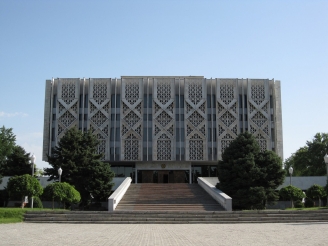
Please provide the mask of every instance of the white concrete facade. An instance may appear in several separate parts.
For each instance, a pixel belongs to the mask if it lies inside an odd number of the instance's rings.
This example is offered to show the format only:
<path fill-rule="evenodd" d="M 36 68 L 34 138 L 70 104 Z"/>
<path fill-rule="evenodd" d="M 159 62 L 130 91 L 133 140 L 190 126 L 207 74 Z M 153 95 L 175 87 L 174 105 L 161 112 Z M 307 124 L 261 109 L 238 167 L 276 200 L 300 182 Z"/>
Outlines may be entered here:
<path fill-rule="evenodd" d="M 129 165 L 133 168 L 140 170 L 162 170 L 164 165 L 166 170 L 179 170 L 182 164 L 187 165 L 184 169 L 192 171 L 192 165 L 215 165 L 221 157 L 224 150 L 237 135 L 245 131 L 251 132 L 257 139 L 262 150 L 273 150 L 283 159 L 282 123 L 280 81 L 265 79 L 207 79 L 202 76 L 123 76 L 118 79 L 111 79 L 83 78 L 71 79 L 59 78 L 46 81 L 45 102 L 44 127 L 43 160 L 47 161 L 46 154 L 51 154 L 51 149 L 56 145 L 67 129 L 77 127 L 82 131 L 91 130 L 98 138 L 100 142 L 98 151 L 104 154 L 103 160 L 109 162 L 113 165 Z"/>

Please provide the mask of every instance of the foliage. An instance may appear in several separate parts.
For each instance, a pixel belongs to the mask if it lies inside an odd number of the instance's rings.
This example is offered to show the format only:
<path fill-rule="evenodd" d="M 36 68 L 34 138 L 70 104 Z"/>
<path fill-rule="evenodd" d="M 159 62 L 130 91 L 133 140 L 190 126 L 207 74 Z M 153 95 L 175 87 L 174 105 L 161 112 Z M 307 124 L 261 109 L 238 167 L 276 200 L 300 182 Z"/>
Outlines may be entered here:
<path fill-rule="evenodd" d="M 110 165 L 101 161 L 102 154 L 96 154 L 99 142 L 96 137 L 89 131 L 83 133 L 76 128 L 72 128 L 66 132 L 52 152 L 52 156 L 48 156 L 48 161 L 52 168 L 45 168 L 45 175 L 51 176 L 49 180 L 58 179 L 58 170 L 60 167 L 63 169 L 62 180 L 71 184 L 80 192 L 82 202 L 85 206 L 91 200 L 91 193 L 96 200 L 104 200 L 108 198 L 113 185 L 112 180 L 115 174 L 110 170 Z"/>
<path fill-rule="evenodd" d="M 42 202 L 40 198 L 36 196 L 37 197 L 33 197 L 33 208 L 43 208 L 43 206 Z M 29 202 L 29 207 L 31 207 L 31 199 L 29 200 L 30 204 Z"/>
<path fill-rule="evenodd" d="M 0 224 L 3 223 L 9 223 L 22 222 L 23 220 L 24 214 L 26 210 L 19 209 L 15 208 L 0 208 Z"/>
<path fill-rule="evenodd" d="M 326 165 L 324 161 L 324 157 L 327 152 L 328 154 L 328 133 L 316 133 L 312 141 L 307 141 L 306 146 L 300 148 L 290 157 L 285 161 L 285 170 L 288 172 L 289 167 L 292 166 L 294 170 L 293 173 L 294 176 L 322 176 L 326 175 Z"/>
<path fill-rule="evenodd" d="M 13 149 L 15 145 L 16 137 L 13 133 L 12 130 L 12 128 L 8 128 L 8 129 L 3 126 L 0 129 L 0 167 L 5 161 L 7 156 L 11 154 Z"/>
<path fill-rule="evenodd" d="M 30 154 L 25 152 L 25 149 L 20 146 L 14 146 L 11 153 L 8 155 L 7 159 L 2 165 L 1 169 L 1 173 L 5 176 L 13 176 L 18 175 L 31 174 L 32 172 L 32 167 L 30 163 Z"/>
<path fill-rule="evenodd" d="M 305 199 L 305 195 L 302 190 L 294 186 L 290 185 L 285 187 L 284 187 L 280 189 L 279 194 L 282 199 L 285 200 L 301 201 L 304 197 Z"/>
<path fill-rule="evenodd" d="M 0 207 L 7 207 L 9 199 L 9 195 L 6 187 L 4 190 L 0 190 Z"/>
<path fill-rule="evenodd" d="M 24 197 L 25 196 L 39 196 L 43 193 L 43 189 L 38 180 L 30 175 L 28 174 L 24 174 L 26 175 L 16 176 L 10 178 L 7 185 L 7 189 L 10 197 L 14 196 L 18 196 L 22 197 L 22 207 L 23 209 Z"/>
<path fill-rule="evenodd" d="M 271 203 L 278 200 L 278 195 L 275 191 L 279 185 L 283 183 L 285 175 L 285 173 L 282 167 L 282 161 L 273 151 L 267 151 L 261 152 L 258 144 L 253 135 L 248 132 L 246 132 L 239 135 L 225 150 L 222 156 L 222 161 L 219 161 L 218 166 L 218 175 L 220 182 L 217 187 L 232 197 L 233 209 L 264 209 L 267 203 Z"/>
<path fill-rule="evenodd" d="M 310 187 L 310 188 L 306 190 L 306 196 L 312 200 L 315 201 L 317 199 L 319 199 L 319 202 L 321 202 L 321 199 L 326 196 L 325 188 L 319 185 L 315 184 Z M 315 207 L 315 202 L 314 205 Z"/>
<path fill-rule="evenodd" d="M 300 200 L 296 200 L 294 203 L 294 207 L 297 208 L 304 208 L 304 203 Z"/>
<path fill-rule="evenodd" d="M 80 193 L 72 186 L 69 184 L 65 182 L 58 182 L 47 185 L 44 190 L 44 197 L 52 200 L 52 201 L 56 200 L 56 201 L 72 203 L 78 203 L 81 199 Z M 54 204 L 53 207 L 54 209 Z"/>

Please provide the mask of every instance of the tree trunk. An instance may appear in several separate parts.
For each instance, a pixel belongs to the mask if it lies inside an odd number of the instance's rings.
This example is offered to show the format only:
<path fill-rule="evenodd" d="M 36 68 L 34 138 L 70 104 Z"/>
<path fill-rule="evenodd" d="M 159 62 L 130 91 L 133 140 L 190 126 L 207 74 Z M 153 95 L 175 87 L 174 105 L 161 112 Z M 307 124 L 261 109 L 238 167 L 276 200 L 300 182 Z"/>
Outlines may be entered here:
<path fill-rule="evenodd" d="M 22 196 L 21 207 L 23 210 L 25 201 L 25 196 Z"/>

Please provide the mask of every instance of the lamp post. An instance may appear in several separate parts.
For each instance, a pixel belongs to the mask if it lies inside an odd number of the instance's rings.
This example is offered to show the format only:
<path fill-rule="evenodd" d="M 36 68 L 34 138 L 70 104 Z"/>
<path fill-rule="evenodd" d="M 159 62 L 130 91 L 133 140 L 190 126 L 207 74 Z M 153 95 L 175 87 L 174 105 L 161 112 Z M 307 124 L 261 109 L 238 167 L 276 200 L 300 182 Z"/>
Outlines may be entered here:
<path fill-rule="evenodd" d="M 62 169 L 60 167 L 58 170 L 59 180 L 60 183 L 61 181 Z"/>
<path fill-rule="evenodd" d="M 30 158 L 32 166 L 32 177 L 34 177 L 34 166 L 36 158 L 36 157 L 33 153 L 32 156 Z M 31 207 L 33 210 L 33 196 L 32 194 L 31 203 Z"/>
<path fill-rule="evenodd" d="M 327 153 L 324 157 L 324 160 L 326 164 L 327 174 L 326 172 L 327 176 L 327 187 L 328 185 L 328 157 Z M 326 204 L 328 207 L 328 194 L 327 197 L 327 204 Z"/>
<path fill-rule="evenodd" d="M 291 177 L 292 179 L 293 169 L 291 165 L 289 169 L 290 179 L 290 185 L 292 185 L 292 180 Z"/>
<path fill-rule="evenodd" d="M 293 170 L 292 166 L 289 167 L 290 181 L 290 187 L 292 184 L 292 178 Z M 293 201 L 291 196 L 291 208 L 293 208 Z"/>

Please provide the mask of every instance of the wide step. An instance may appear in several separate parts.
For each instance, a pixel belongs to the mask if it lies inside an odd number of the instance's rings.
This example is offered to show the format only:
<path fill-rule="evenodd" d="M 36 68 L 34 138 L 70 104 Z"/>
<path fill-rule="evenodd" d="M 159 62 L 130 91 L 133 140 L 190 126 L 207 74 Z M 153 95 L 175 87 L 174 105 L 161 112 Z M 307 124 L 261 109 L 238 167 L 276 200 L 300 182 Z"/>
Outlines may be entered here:
<path fill-rule="evenodd" d="M 115 211 L 144 211 L 151 210 L 162 211 L 160 210 L 169 211 L 186 211 L 184 210 L 193 211 L 223 211 L 222 207 L 197 184 L 159 184 L 146 183 L 142 184 L 132 184 L 117 207 Z"/>

